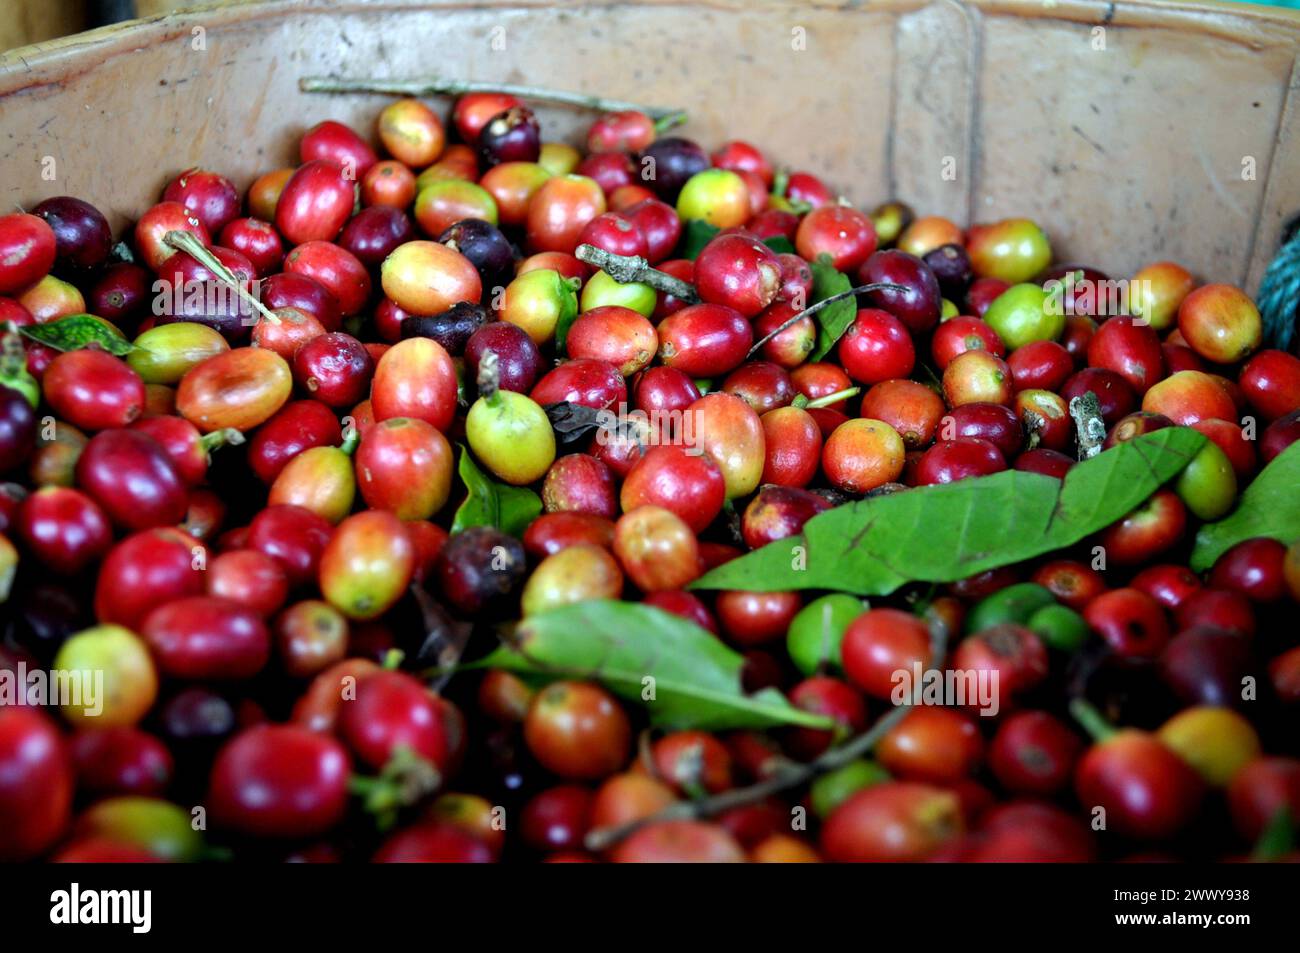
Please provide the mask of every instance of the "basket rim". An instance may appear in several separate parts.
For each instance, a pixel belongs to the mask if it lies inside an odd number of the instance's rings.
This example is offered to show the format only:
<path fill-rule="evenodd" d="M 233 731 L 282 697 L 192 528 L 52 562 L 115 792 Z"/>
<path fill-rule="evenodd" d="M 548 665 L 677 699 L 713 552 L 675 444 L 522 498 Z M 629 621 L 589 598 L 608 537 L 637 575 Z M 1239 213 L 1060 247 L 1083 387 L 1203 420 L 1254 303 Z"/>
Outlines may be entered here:
<path fill-rule="evenodd" d="M 757 8 L 838 10 L 847 13 L 896 13 L 901 15 L 946 2 L 988 15 L 1030 17 L 1109 26 L 1159 26 L 1200 31 L 1255 47 L 1289 44 L 1300 50 L 1300 9 L 1204 0 L 874 0 L 845 3 L 816 0 L 640 0 L 631 3 L 606 0 L 379 0 L 375 2 L 338 2 L 327 0 L 252 0 L 243 3 L 206 5 L 162 15 L 129 20 L 0 53 L 0 96 L 54 83 L 67 71 L 92 69 L 97 64 L 115 56 L 172 39 L 196 27 L 225 27 L 262 20 L 278 20 L 297 15 L 321 16 L 414 12 L 425 10 L 542 9 L 560 8 L 573 10 L 627 6 L 698 7 L 745 10 Z"/>

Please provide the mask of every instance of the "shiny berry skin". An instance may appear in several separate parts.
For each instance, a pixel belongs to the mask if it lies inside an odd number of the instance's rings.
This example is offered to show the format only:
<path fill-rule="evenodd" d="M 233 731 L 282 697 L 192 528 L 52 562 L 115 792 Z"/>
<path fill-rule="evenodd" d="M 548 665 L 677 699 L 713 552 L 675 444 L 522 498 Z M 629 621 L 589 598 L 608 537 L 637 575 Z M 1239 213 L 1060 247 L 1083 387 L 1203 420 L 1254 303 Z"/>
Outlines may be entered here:
<path fill-rule="evenodd" d="M 542 367 L 542 360 L 537 346 L 522 328 L 505 321 L 494 321 L 473 332 L 465 346 L 464 356 L 468 375 L 476 375 L 479 362 L 486 351 L 491 350 L 498 356 L 499 388 L 527 394 L 536 382 Z"/>
<path fill-rule="evenodd" d="M 358 679 L 354 702 L 341 706 L 338 725 L 340 736 L 363 764 L 375 769 L 382 769 L 400 749 L 404 748 L 424 759 L 440 770 L 447 769 L 456 740 L 450 733 L 457 729 L 453 719 L 449 722 L 444 704 L 415 677 L 401 672 L 383 671 Z"/>
<path fill-rule="evenodd" d="M 540 155 L 541 143 L 540 127 L 531 109 L 522 105 L 515 105 L 490 118 L 478 131 L 477 150 L 484 167 L 488 168 L 504 162 L 535 162 Z"/>
<path fill-rule="evenodd" d="M 282 239 L 271 224 L 255 218 L 240 218 L 227 223 L 220 233 L 218 241 L 219 245 L 241 253 L 253 264 L 257 277 L 264 278 L 279 270 L 285 255 Z M 111 319 L 112 315 L 101 315 Z"/>
<path fill-rule="evenodd" d="M 832 862 L 851 863 L 922 860 L 962 832 L 963 824 L 958 796 L 944 789 L 915 782 L 887 781 L 858 791 L 837 807 L 823 825 L 819 841 L 823 855 Z"/>
<path fill-rule="evenodd" d="M 1138 839 L 1159 840 L 1171 836 L 1188 823 L 1199 807 L 1204 785 L 1194 770 L 1170 749 L 1149 733 L 1125 729 L 1090 748 L 1078 763 L 1075 774 L 1076 795 L 1086 812 L 1100 807 L 1105 809 L 1107 830 Z"/>
<path fill-rule="evenodd" d="M 998 404 L 975 402 L 957 406 L 940 421 L 940 433 L 946 439 L 973 438 L 985 440 L 993 444 L 1007 460 L 1013 459 L 1020 451 L 1024 443 L 1024 429 L 1015 412 L 1005 406 Z"/>
<path fill-rule="evenodd" d="M 931 351 L 936 365 L 941 372 L 959 355 L 969 350 L 980 349 L 989 351 L 999 357 L 1005 357 L 1005 346 L 992 328 L 979 318 L 967 315 L 960 315 L 941 323 L 935 330 L 931 342 Z M 1014 377 L 1016 370 L 1014 361 L 1009 361 Z"/>
<path fill-rule="evenodd" d="M 677 369 L 693 377 L 709 377 L 723 374 L 740 365 L 753 342 L 751 327 L 740 312 L 726 305 L 705 303 L 688 307 L 664 319 L 658 327 L 659 358 L 666 366 Z"/>
<path fill-rule="evenodd" d="M 685 521 L 667 508 L 654 505 L 638 505 L 625 513 L 614 526 L 612 549 L 631 581 L 645 593 L 682 588 L 699 576 L 703 568 L 699 545 L 695 533 Z"/>
<path fill-rule="evenodd" d="M 1262 350 L 1252 356 L 1241 369 L 1237 382 L 1244 392 L 1248 401 L 1265 419 L 1272 420 L 1286 415 L 1300 409 L 1300 358 L 1279 350 Z"/>
<path fill-rule="evenodd" d="M 871 697 L 883 700 L 890 699 L 898 689 L 899 683 L 895 673 L 906 672 L 910 679 L 918 666 L 923 669 L 929 666 L 931 655 L 929 629 L 921 618 L 896 609 L 879 608 L 869 610 L 853 621 L 845 631 L 841 647 L 844 670 L 850 681 Z"/>
<path fill-rule="evenodd" d="M 73 765 L 66 743 L 53 719 L 38 709 L 24 706 L 0 707 L 0 861 L 15 862 L 32 859 L 45 852 L 64 832 L 70 819 L 74 786 Z"/>
<path fill-rule="evenodd" d="M 986 628 L 964 639 L 953 652 L 952 665 L 957 670 L 996 673 L 999 696 L 997 700 L 1000 707 L 1008 703 L 1009 696 L 1017 695 L 1038 685 L 1048 675 L 1049 663 L 1046 647 L 1038 635 L 1025 626 L 1010 622 L 1004 622 Z"/>
<path fill-rule="evenodd" d="M 910 374 L 915 363 L 915 350 L 907 327 L 890 313 L 876 309 L 864 309 L 858 311 L 855 319 L 838 343 L 838 355 L 845 369 L 856 382 L 869 385 L 896 378 L 905 378 Z"/>
<path fill-rule="evenodd" d="M 113 242 L 111 229 L 101 212 L 93 206 L 79 199 L 64 196 L 44 200 L 32 210 L 32 214 L 44 220 L 54 232 L 58 264 L 73 270 L 94 268 L 104 263 L 108 256 Z"/>
<path fill-rule="evenodd" d="M 1006 359 L 1016 390 L 1035 389 L 1057 391 L 1074 371 L 1073 361 L 1068 351 L 1056 341 L 1033 341 L 1018 348 Z M 940 330 L 952 322 L 942 324 Z"/>
<path fill-rule="evenodd" d="M 17 530 L 27 548 L 32 551 L 44 566 L 63 574 L 74 574 L 100 559 L 112 544 L 112 528 L 102 510 L 89 496 L 75 489 L 51 486 L 42 488 L 29 495 L 19 507 L 16 522 Z"/>
<path fill-rule="evenodd" d="M 312 396 L 330 407 L 338 409 L 353 406 L 366 396 L 374 368 L 370 355 L 360 341 L 348 334 L 336 332 L 322 335 L 303 344 L 295 353 L 292 365 L 295 382 Z"/>
<path fill-rule="evenodd" d="M 83 449 L 76 466 L 77 485 L 96 501 L 116 525 L 133 530 L 178 524 L 184 518 L 187 506 L 188 488 L 162 446 L 146 434 L 137 431 L 114 429 L 97 434 Z"/>
<path fill-rule="evenodd" d="M 877 242 L 876 232 L 870 218 L 852 207 L 841 205 L 826 205 L 811 211 L 801 220 L 795 239 L 795 247 L 800 256 L 809 261 L 816 261 L 822 253 L 829 255 L 834 268 L 842 273 L 858 269 L 875 250 Z"/>
<path fill-rule="evenodd" d="M 752 318 L 773 302 L 781 286 L 781 264 L 775 253 L 761 242 L 741 234 L 722 234 L 710 241 L 695 260 L 696 288 L 702 300 L 708 304 L 729 306 L 747 318 Z"/>
<path fill-rule="evenodd" d="M 1118 521 L 1102 531 L 1099 540 L 1109 558 L 1121 565 L 1134 565 L 1147 563 L 1178 543 L 1183 535 L 1187 519 L 1186 508 L 1176 494 L 1169 490 L 1161 489 L 1145 502 Z"/>
<path fill-rule="evenodd" d="M 1282 598 L 1287 592 L 1284 566 L 1287 547 L 1275 539 L 1255 538 L 1238 543 L 1218 558 L 1211 572 L 1209 582 L 1212 587 L 1231 590 L 1259 603 L 1273 602 Z"/>
<path fill-rule="evenodd" d="M 444 596 L 453 607 L 466 615 L 477 613 L 506 596 L 521 582 L 526 571 L 526 560 L 523 546 L 517 540 L 491 527 L 472 527 L 451 537 L 440 552 L 434 573 Z"/>
<path fill-rule="evenodd" d="M 901 251 L 891 249 L 876 252 L 867 259 L 858 272 L 858 284 L 887 283 L 902 285 L 903 291 L 886 289 L 869 292 L 864 296 L 870 306 L 887 311 L 903 322 L 914 335 L 923 335 L 939 324 L 941 296 L 938 283 L 933 273 L 920 259 Z"/>
<path fill-rule="evenodd" d="M 524 841 L 534 849 L 542 851 L 579 850 L 590 825 L 593 794 L 589 789 L 578 785 L 560 785 L 540 791 L 524 806 L 521 817 L 521 830 Z"/>
<path fill-rule="evenodd" d="M 198 541 L 175 529 L 159 528 L 140 532 L 127 537 L 111 549 L 101 565 L 94 598 L 95 615 L 99 620 L 137 629 L 148 613 L 163 601 L 201 594 L 204 589 L 204 573 L 194 564 L 201 558 L 206 559 L 206 552 Z"/>
<path fill-rule="evenodd" d="M 275 223 L 279 231 L 295 246 L 315 240 L 333 241 L 353 212 L 357 175 L 349 176 L 343 165 L 330 159 L 314 159 L 304 163 L 292 175 L 281 192 L 275 208 Z"/>
<path fill-rule="evenodd" d="M 23 213 L 14 213 L 0 216 L 0 294 L 8 295 L 15 294 L 32 285 L 48 273 L 55 263 L 57 252 L 57 237 L 49 224 L 39 216 Z"/>
<path fill-rule="evenodd" d="M 917 467 L 915 477 L 917 486 L 922 486 L 948 483 L 967 478 L 992 474 L 1006 469 L 1005 459 L 992 443 L 983 439 L 965 437 L 937 443 L 923 454 Z"/>
<path fill-rule="evenodd" d="M 1118 656 L 1125 659 L 1149 659 L 1157 657 L 1168 643 L 1170 634 L 1168 621 L 1163 610 L 1155 600 L 1137 589 L 1121 588 L 1096 596 L 1083 610 L 1084 618 Z"/>
<path fill-rule="evenodd" d="M 46 399 L 58 417 L 84 430 L 99 430 L 125 426 L 141 414 L 144 403 L 144 385 L 138 374 L 122 361 L 103 351 L 91 349 L 81 349 L 60 354 L 47 368 L 41 382 Z"/>
<path fill-rule="evenodd" d="M 524 737 L 530 751 L 547 770 L 562 777 L 578 780 L 602 778 L 622 768 L 630 752 L 631 732 L 627 717 L 617 702 L 603 688 L 587 682 L 560 681 L 552 683 L 538 692 L 530 707 L 524 723 Z"/>
<path fill-rule="evenodd" d="M 1164 364 L 1159 338 L 1149 324 L 1138 323 L 1136 319 L 1122 316 L 1109 319 L 1101 324 L 1089 343 L 1087 353 L 1090 366 L 1114 371 L 1124 378 L 1138 395 L 1142 395 L 1164 375 Z"/>
<path fill-rule="evenodd" d="M 1131 587 L 1147 594 L 1167 609 L 1174 610 L 1189 596 L 1202 587 L 1201 580 L 1186 567 L 1174 564 L 1157 564 L 1146 568 L 1134 576 L 1130 583 Z"/>
<path fill-rule="evenodd" d="M 1258 347 L 1262 338 L 1262 320 L 1254 303 L 1241 289 L 1225 284 L 1209 284 L 1196 289 L 1184 298 L 1178 308 L 1178 329 L 1188 345 L 1201 357 L 1218 364 L 1231 364 L 1244 358 Z"/>
<path fill-rule="evenodd" d="M 666 202 L 675 202 L 681 189 L 690 178 L 710 166 L 709 158 L 702 148 L 693 141 L 679 137 L 664 137 L 654 141 L 642 153 L 641 168 L 653 171 L 647 184 Z"/>
<path fill-rule="evenodd" d="M 1085 748 L 1082 739 L 1069 727 L 1051 714 L 1041 711 L 1015 712 L 1000 723 L 988 751 L 989 768 L 1002 786 L 1014 794 L 1037 796 L 1052 796 L 1069 784 L 1076 763 Z"/>
<path fill-rule="evenodd" d="M 722 631 L 730 641 L 744 647 L 761 645 L 783 638 L 791 621 L 802 606 L 802 599 L 797 592 L 754 592 L 730 589 L 719 594 L 715 602 L 715 609 Z"/>
<path fill-rule="evenodd" d="M 78 787 L 97 796 L 133 795 L 157 798 L 164 793 L 174 774 L 173 755 L 159 738 L 133 727 L 116 727 L 97 730 L 93 728 L 75 733 L 70 740 L 70 747 L 76 767 Z"/>
<path fill-rule="evenodd" d="M 649 448 L 628 474 L 621 491 L 620 500 L 624 512 L 629 512 L 639 506 L 652 505 L 666 509 L 683 519 L 694 532 L 702 532 L 720 512 L 725 499 L 725 482 L 722 472 L 709 456 L 681 446 L 662 445 Z"/>
<path fill-rule="evenodd" d="M 270 658 L 270 633 L 257 612 L 225 598 L 210 596 L 196 596 L 172 601 L 148 613 L 140 630 L 161 672 L 170 677 L 193 680 L 249 679 L 263 669 Z"/>
<path fill-rule="evenodd" d="M 222 826 L 241 833 L 268 838 L 303 838 L 323 834 L 342 820 L 347 807 L 350 760 L 341 743 L 326 735 L 287 725 L 260 725 L 241 732 L 220 751 L 213 766 L 208 802 L 215 821 Z"/>

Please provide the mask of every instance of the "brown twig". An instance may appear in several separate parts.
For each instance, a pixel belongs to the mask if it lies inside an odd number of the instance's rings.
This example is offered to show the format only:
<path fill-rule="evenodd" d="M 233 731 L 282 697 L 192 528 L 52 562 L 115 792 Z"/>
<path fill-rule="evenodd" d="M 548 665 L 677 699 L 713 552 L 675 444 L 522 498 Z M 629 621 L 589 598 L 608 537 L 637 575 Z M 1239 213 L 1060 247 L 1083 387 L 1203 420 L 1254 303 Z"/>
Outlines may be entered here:
<path fill-rule="evenodd" d="M 907 291 L 905 287 L 892 283 L 884 282 L 880 283 L 872 283 L 854 287 L 826 298 L 793 315 L 784 322 L 753 345 L 747 355 L 747 359 L 753 357 L 768 342 L 804 318 L 810 317 L 826 307 L 839 301 L 864 293 L 881 290 Z"/>
<path fill-rule="evenodd" d="M 658 291 L 671 295 L 689 303 L 697 303 L 700 299 L 695 289 L 690 283 L 652 267 L 645 257 L 628 256 L 612 253 L 589 244 L 583 243 L 576 248 L 575 255 L 579 260 L 599 268 L 620 284 L 638 282 L 646 284 Z"/>
<path fill-rule="evenodd" d="M 799 786 L 826 772 L 839 768 L 869 753 L 911 710 L 911 704 L 901 704 L 883 715 L 866 731 L 842 745 L 830 749 L 811 762 L 802 763 L 781 759 L 774 760 L 770 775 L 752 785 L 693 800 L 676 801 L 650 816 L 622 824 L 596 829 L 588 833 L 584 843 L 589 851 L 603 852 L 644 826 L 671 820 L 692 820 L 715 815 L 734 808 L 756 803 L 787 789 Z M 933 666 L 941 665 L 946 653 L 949 636 L 948 627 L 937 614 L 929 614 Z M 914 701 L 919 700 L 922 686 L 914 686 Z"/>

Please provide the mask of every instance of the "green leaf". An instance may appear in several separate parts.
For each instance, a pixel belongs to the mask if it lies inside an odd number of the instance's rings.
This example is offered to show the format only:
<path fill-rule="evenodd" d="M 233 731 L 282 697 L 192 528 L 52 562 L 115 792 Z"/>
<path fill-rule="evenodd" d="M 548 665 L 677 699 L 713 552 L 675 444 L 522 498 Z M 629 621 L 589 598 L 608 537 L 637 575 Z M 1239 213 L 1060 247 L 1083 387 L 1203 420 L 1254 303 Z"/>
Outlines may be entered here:
<path fill-rule="evenodd" d="M 740 684 L 744 658 L 707 631 L 682 618 L 645 604 L 597 599 L 560 608 L 524 619 L 516 629 L 513 646 L 501 646 L 477 665 L 530 674 L 597 679 L 621 697 L 644 704 L 654 725 L 670 729 L 694 728 L 708 731 L 793 725 L 829 729 L 830 720 L 794 707 L 774 688 L 747 695 Z"/>
<path fill-rule="evenodd" d="M 66 316 L 52 322 L 21 327 L 19 331 L 25 337 L 63 352 L 85 348 L 94 345 L 115 356 L 124 356 L 136 349 L 122 334 L 102 319 L 85 313 Z"/>
<path fill-rule="evenodd" d="M 558 356 L 564 356 L 568 332 L 578 317 L 579 311 L 579 305 L 577 293 L 562 276 L 557 275 L 557 280 L 563 287 L 558 291 L 562 302 L 562 309 L 557 319 L 555 328 L 556 352 Z"/>
<path fill-rule="evenodd" d="M 467 448 L 461 445 L 458 472 L 467 489 L 467 497 L 456 512 L 451 529 L 452 535 L 472 526 L 493 526 L 510 535 L 520 537 L 529 524 L 541 513 L 542 503 L 537 494 L 526 487 L 517 487 L 492 480 L 475 462 Z"/>
<path fill-rule="evenodd" d="M 788 253 L 792 254 L 795 253 L 795 246 L 783 235 L 774 235 L 762 240 L 764 244 L 775 253 L 780 254 Z"/>
<path fill-rule="evenodd" d="M 826 307 L 816 314 L 818 329 L 816 346 L 808 360 L 812 362 L 818 361 L 828 355 L 856 317 L 857 309 L 855 301 L 850 297 Z M 811 266 L 814 279 L 810 306 L 824 299 L 850 290 L 853 286 L 849 278 L 831 265 L 829 255 L 822 254 Z"/>
<path fill-rule="evenodd" d="M 694 261 L 707 243 L 720 232 L 719 228 L 701 219 L 694 219 L 687 222 L 683 235 L 679 243 L 680 257 Z"/>
<path fill-rule="evenodd" d="M 1203 526 L 1197 536 L 1190 562 L 1191 568 L 1198 572 L 1210 568 L 1223 553 L 1239 542 L 1256 537 L 1269 537 L 1288 545 L 1300 539 L 1300 441 L 1286 448 L 1261 471 L 1243 493 L 1234 511 L 1223 519 Z"/>
<path fill-rule="evenodd" d="M 1073 467 L 1063 482 L 1040 474 L 1011 470 L 947 484 L 912 489 L 846 504 L 809 519 L 800 535 L 777 541 L 714 569 L 693 583 L 691 588 L 766 591 L 825 589 L 864 595 L 885 595 L 910 582 L 948 582 L 1072 545 L 1124 516 L 1180 471 L 1203 445 L 1205 438 L 1194 430 L 1179 427 L 1163 429 L 1117 446 Z"/>

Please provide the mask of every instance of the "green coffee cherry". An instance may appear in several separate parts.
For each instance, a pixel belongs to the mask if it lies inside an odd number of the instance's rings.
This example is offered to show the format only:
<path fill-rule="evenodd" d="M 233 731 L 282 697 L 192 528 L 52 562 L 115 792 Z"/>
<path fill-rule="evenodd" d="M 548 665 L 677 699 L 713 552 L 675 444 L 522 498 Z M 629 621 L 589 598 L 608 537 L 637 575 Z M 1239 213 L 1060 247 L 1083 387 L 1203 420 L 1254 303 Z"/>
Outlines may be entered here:
<path fill-rule="evenodd" d="M 1027 624 L 1042 640 L 1048 647 L 1067 653 L 1072 653 L 1080 649 L 1087 640 L 1090 630 L 1082 616 L 1069 607 L 1055 603 L 1040 608 L 1029 617 Z"/>
<path fill-rule="evenodd" d="M 857 792 L 870 786 L 890 780 L 891 776 L 885 769 L 875 762 L 858 759 L 821 776 L 812 783 L 810 791 L 810 800 L 815 814 L 821 818 L 827 817 L 841 804 Z"/>
<path fill-rule="evenodd" d="M 620 306 L 629 308 L 647 317 L 653 314 L 657 299 L 655 290 L 647 284 L 636 282 L 621 284 L 603 271 L 598 271 L 589 278 L 582 290 L 581 299 L 581 311 L 585 312 L 601 306 Z"/>
<path fill-rule="evenodd" d="M 799 611 L 792 620 L 787 634 L 787 650 L 796 667 L 805 675 L 810 676 L 821 670 L 829 669 L 838 670 L 841 666 L 840 646 L 847 626 L 865 610 L 860 599 L 844 594 L 832 594 L 818 598 Z"/>
<path fill-rule="evenodd" d="M 1048 588 L 1035 583 L 1020 583 L 1005 588 L 989 596 L 976 605 L 966 618 L 965 626 L 967 633 L 976 633 L 995 625 L 1005 623 L 1025 624 L 1033 613 L 1044 607 L 1055 603 L 1055 598 Z"/>

